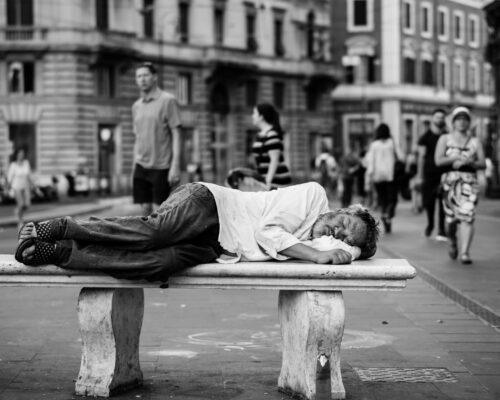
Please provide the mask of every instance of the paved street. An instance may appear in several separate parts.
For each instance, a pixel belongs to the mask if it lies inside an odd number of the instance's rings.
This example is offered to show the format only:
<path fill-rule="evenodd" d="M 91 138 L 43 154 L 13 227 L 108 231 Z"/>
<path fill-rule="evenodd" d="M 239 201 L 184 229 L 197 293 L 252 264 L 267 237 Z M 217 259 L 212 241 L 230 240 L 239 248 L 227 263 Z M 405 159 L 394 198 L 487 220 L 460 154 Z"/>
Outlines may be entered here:
<path fill-rule="evenodd" d="M 415 400 L 419 399 L 500 399 L 500 298 L 500 270 L 497 266 L 500 253 L 497 236 L 500 226 L 500 202 L 490 201 L 481 202 L 472 254 L 474 264 L 467 266 L 448 260 L 446 244 L 423 237 L 424 215 L 412 215 L 408 203 L 400 204 L 392 235 L 382 238 L 377 258 L 408 258 L 420 273 L 405 290 L 397 292 L 345 292 L 346 310 L 346 330 L 342 346 L 342 368 L 348 399 L 378 400 L 395 399 Z M 145 290 L 145 313 L 141 339 L 141 363 L 145 379 L 144 387 L 115 397 L 119 399 L 286 399 L 275 389 L 281 361 L 276 291 L 158 290 Z M 0 399 L 71 399 L 79 368 L 81 344 L 75 307 L 79 289 L 65 288 L 2 288 L 0 294 L 0 370 Z M 128 201 L 121 201 L 118 207 L 115 202 L 46 207 L 44 212 L 57 210 L 67 212 L 103 210 L 103 215 L 131 214 L 137 210 Z M 0 233 L 2 253 L 11 253 L 15 245 L 15 227 L 7 226 Z"/>

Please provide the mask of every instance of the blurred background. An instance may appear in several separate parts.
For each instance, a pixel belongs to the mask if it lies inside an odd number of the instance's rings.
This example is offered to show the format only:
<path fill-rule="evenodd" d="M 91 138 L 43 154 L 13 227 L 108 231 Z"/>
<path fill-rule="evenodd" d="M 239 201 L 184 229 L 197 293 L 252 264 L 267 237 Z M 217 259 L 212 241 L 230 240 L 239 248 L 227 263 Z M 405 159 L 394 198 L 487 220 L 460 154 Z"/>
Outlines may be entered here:
<path fill-rule="evenodd" d="M 0 0 L 0 200 L 10 201 L 1 189 L 14 147 L 25 147 L 38 184 L 49 199 L 80 194 L 101 196 L 130 193 L 134 140 L 130 108 L 139 95 L 134 78 L 137 63 L 148 60 L 158 65 L 160 86 L 176 96 L 182 109 L 182 157 L 183 181 L 200 180 L 222 183 L 229 168 L 248 165 L 256 129 L 251 122 L 252 107 L 258 102 L 269 101 L 279 109 L 284 129 L 287 161 L 296 182 L 317 178 L 314 161 L 325 147 L 339 160 L 351 152 L 361 157 L 380 121 L 388 124 L 400 149 L 407 155 L 416 150 L 418 137 L 427 129 L 433 109 L 465 105 L 472 110 L 474 134 L 480 138 L 491 163 L 488 197 L 500 197 L 498 169 L 498 131 L 500 51 L 500 1 L 473 0 L 51 0 Z"/>

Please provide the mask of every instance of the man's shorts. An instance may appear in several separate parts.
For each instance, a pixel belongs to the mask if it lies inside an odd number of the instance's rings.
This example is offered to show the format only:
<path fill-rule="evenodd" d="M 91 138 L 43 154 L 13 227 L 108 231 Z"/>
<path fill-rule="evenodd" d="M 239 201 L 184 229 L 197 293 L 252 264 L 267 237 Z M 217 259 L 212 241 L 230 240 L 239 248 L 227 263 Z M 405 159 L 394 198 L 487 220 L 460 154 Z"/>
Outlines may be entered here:
<path fill-rule="evenodd" d="M 166 200 L 170 193 L 170 186 L 168 180 L 169 169 L 147 169 L 138 164 L 135 164 L 133 179 L 133 200 L 135 204 L 152 203 L 159 205 Z"/>

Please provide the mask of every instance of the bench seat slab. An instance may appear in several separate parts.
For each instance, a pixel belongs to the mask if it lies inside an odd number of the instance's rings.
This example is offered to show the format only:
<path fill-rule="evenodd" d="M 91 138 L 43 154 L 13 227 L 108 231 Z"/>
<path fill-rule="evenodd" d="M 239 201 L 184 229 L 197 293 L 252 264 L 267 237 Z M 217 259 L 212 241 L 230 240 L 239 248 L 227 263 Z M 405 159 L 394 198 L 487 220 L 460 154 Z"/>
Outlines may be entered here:
<path fill-rule="evenodd" d="M 331 399 L 345 399 L 346 394 L 342 381 L 340 367 L 340 347 L 344 330 L 345 318 L 345 307 L 341 291 L 290 291 L 282 290 L 279 294 L 279 317 L 283 343 L 282 366 L 278 382 L 279 390 L 299 398 L 311 400 L 316 400 L 318 375 L 322 374 L 320 360 L 323 365 L 328 361 L 330 368 L 330 386 Z"/>
<path fill-rule="evenodd" d="M 144 310 L 144 294 L 142 288 L 134 289 L 105 289 L 83 288 L 80 293 L 78 301 L 78 315 L 82 340 L 82 353 L 80 370 L 75 387 L 76 395 L 108 397 L 117 392 L 125 390 L 142 385 L 143 378 L 139 362 L 139 340 Z"/>

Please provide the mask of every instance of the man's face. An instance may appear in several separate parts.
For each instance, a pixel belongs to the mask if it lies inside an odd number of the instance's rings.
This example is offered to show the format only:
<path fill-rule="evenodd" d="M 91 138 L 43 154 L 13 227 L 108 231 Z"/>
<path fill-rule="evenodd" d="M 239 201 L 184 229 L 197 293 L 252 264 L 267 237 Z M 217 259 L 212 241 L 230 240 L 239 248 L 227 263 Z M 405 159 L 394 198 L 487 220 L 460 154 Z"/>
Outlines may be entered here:
<path fill-rule="evenodd" d="M 366 224 L 359 217 L 346 214 L 337 214 L 330 212 L 321 215 L 316 221 L 312 227 L 311 234 L 314 239 L 325 235 L 328 236 L 332 236 L 352 246 L 362 247 L 366 240 L 367 232 Z"/>
<path fill-rule="evenodd" d="M 433 116 L 433 123 L 436 127 L 441 128 L 443 128 L 445 125 L 445 114 L 441 112 L 436 112 Z"/>
<path fill-rule="evenodd" d="M 157 79 L 156 75 L 152 73 L 149 69 L 145 67 L 141 67 L 136 70 L 136 81 L 137 85 L 141 91 L 147 91 L 151 90 L 156 83 Z"/>

